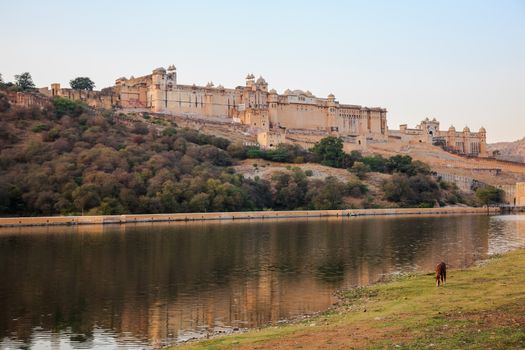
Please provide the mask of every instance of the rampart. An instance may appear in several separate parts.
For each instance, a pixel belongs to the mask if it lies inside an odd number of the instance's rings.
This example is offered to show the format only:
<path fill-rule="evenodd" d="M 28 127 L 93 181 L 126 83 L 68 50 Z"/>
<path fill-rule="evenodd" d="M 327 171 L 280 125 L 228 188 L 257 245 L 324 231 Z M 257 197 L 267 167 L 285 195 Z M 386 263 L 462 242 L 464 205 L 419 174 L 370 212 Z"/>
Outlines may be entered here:
<path fill-rule="evenodd" d="M 165 222 L 188 221 L 223 220 L 262 219 L 295 218 L 347 217 L 360 216 L 410 215 L 460 214 L 484 214 L 489 213 L 496 214 L 500 213 L 500 209 L 496 207 L 490 208 L 456 207 L 451 207 L 447 208 L 400 208 L 378 209 L 356 209 L 334 210 L 308 211 L 270 211 L 236 212 L 194 213 L 152 214 L 92 216 L 68 216 L 46 217 L 24 217 L 0 218 L 0 227 L 33 226 L 69 225 L 102 224 L 128 224 L 146 222 Z"/>

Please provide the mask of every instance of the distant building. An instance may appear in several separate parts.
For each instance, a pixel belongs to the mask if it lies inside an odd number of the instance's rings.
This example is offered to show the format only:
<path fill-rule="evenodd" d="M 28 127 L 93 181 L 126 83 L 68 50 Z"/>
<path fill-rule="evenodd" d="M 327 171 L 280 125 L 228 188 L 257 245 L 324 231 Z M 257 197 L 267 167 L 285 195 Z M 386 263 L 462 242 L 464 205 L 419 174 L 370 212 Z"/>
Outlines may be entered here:
<path fill-rule="evenodd" d="M 488 157 L 486 141 L 486 130 L 482 126 L 478 132 L 471 132 L 469 128 L 465 127 L 462 131 L 457 131 L 452 125 L 446 132 L 439 129 L 439 122 L 435 118 L 431 120 L 427 118 L 413 129 L 408 128 L 406 124 L 400 125 L 400 130 L 389 130 L 389 136 L 392 141 L 410 142 L 428 143 L 439 146 L 448 151 L 466 155 L 482 157 Z"/>

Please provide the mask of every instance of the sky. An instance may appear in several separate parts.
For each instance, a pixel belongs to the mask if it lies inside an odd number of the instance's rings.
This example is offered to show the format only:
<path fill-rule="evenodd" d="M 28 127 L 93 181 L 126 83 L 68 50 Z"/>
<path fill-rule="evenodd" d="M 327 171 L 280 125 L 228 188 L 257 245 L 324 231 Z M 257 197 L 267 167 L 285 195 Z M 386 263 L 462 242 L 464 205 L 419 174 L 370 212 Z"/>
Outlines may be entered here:
<path fill-rule="evenodd" d="M 154 68 L 176 64 L 180 84 L 204 85 L 209 81 L 229 87 L 243 85 L 246 74 L 262 75 L 280 94 L 287 88 L 309 90 L 322 98 L 332 92 L 341 103 L 386 107 L 389 129 L 396 129 L 403 123 L 413 127 L 426 117 L 437 118 L 445 131 L 452 124 L 459 130 L 468 125 L 473 132 L 483 126 L 487 129 L 488 142 L 511 141 L 525 137 L 525 113 L 522 105 L 525 101 L 525 0 L 399 1 L 293 1 L 208 1 L 204 0 L 170 1 L 101 1 L 53 1 L 1 0 L 0 71 L 5 81 L 12 81 L 15 74 L 28 71 L 39 88 L 58 81 L 66 88 L 73 77 L 87 76 L 95 81 L 97 90 L 112 85 L 117 77 L 149 74 Z"/>

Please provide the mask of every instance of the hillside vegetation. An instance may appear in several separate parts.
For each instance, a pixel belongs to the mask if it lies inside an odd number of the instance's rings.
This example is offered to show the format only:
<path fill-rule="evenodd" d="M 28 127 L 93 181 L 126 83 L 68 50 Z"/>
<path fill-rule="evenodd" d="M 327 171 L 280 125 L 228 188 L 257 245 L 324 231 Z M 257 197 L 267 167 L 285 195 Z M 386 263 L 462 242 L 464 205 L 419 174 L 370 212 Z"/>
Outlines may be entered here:
<path fill-rule="evenodd" d="M 267 151 L 232 143 L 227 139 L 203 134 L 194 130 L 181 128 L 167 120 L 150 120 L 151 116 L 144 115 L 137 120 L 125 115 L 116 115 L 110 111 L 94 111 L 79 103 L 56 97 L 49 108 L 33 109 L 11 106 L 0 93 L 0 215 L 48 215 L 145 213 L 305 209 L 334 209 L 350 207 L 408 206 L 430 206 L 452 204 L 466 201 L 460 192 L 449 184 L 432 179 L 427 166 L 406 156 L 384 158 L 379 156 L 363 157 L 357 152 L 343 153 L 341 140 L 333 137 L 325 138 L 309 152 L 294 145 L 283 145 L 276 149 Z M 247 158 L 254 158 L 290 163 L 288 169 L 273 173 L 269 179 L 243 177 L 232 168 L 238 161 Z M 347 169 L 353 174 L 352 181 L 345 181 L 333 176 L 320 179 L 292 164 L 300 164 L 306 162 L 319 163 L 329 167 Z M 370 196 L 368 180 L 375 172 L 389 174 L 380 185 L 380 195 Z"/>

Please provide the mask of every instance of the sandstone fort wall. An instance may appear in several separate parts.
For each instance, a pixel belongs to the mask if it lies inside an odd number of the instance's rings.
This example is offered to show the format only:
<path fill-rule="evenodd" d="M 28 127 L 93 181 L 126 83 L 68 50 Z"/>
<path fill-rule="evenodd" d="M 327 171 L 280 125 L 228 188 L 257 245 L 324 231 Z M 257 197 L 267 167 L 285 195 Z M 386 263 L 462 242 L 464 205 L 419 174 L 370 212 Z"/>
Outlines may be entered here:
<path fill-rule="evenodd" d="M 451 208 L 406 208 L 384 209 L 358 209 L 336 210 L 306 211 L 270 211 L 236 212 L 198 213 L 150 214 L 130 215 L 86 216 L 31 217 L 0 218 L 0 227 L 5 226 L 38 226 L 61 225 L 106 224 L 126 224 L 144 222 L 196 221 L 205 220 L 229 220 L 254 219 L 299 218 L 342 217 L 361 216 L 402 215 L 423 215 L 446 214 L 484 214 L 489 213 L 496 214 L 500 212 L 499 208 L 449 207 Z"/>

